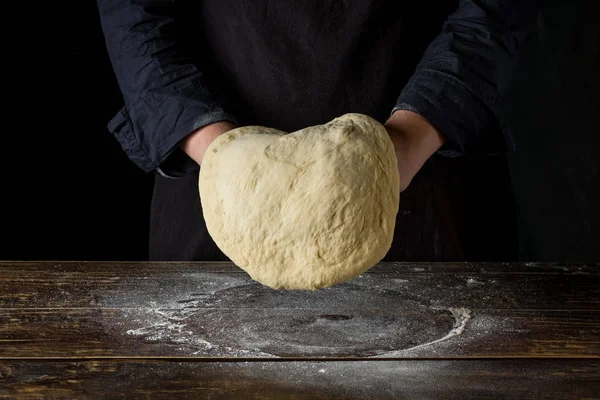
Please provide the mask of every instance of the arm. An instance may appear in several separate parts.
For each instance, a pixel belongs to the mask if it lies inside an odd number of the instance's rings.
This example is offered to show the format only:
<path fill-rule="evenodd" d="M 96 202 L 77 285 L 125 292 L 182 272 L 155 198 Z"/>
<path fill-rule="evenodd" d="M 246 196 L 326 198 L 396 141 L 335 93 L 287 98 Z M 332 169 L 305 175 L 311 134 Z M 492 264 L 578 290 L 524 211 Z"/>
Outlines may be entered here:
<path fill-rule="evenodd" d="M 397 145 L 406 147 L 396 150 L 409 160 L 399 161 L 399 166 L 406 171 L 404 175 L 408 182 L 429 157 L 441 148 L 449 155 L 502 152 L 513 149 L 514 143 L 509 131 L 503 124 L 499 115 L 499 102 L 510 81 L 518 56 L 519 51 L 536 19 L 541 0 L 460 0 L 459 8 L 447 19 L 441 32 L 427 48 L 415 72 L 402 91 L 386 125 Z M 415 139 L 420 130 L 424 138 Z M 403 163 L 411 166 L 406 168 Z"/>
<path fill-rule="evenodd" d="M 176 2 L 169 0 L 98 0 L 100 19 L 108 52 L 125 104 L 122 109 L 109 124 L 109 129 L 115 136 L 130 159 L 145 172 L 155 170 L 173 176 L 184 176 L 198 169 L 198 164 L 182 152 L 182 147 L 199 158 L 192 145 L 197 143 L 202 133 L 209 130 L 208 125 L 222 122 L 221 127 L 231 128 L 235 123 L 234 117 L 227 112 L 207 86 L 205 77 L 192 60 L 192 56 L 184 51 L 177 34 Z M 187 142 L 183 140 L 193 136 L 197 139 Z"/>

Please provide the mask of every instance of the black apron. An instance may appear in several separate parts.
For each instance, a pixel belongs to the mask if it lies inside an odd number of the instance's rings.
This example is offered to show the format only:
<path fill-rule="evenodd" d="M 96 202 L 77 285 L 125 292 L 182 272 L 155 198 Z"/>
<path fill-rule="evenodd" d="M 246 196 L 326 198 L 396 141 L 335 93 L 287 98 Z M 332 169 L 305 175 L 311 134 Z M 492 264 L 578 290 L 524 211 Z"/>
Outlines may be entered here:
<path fill-rule="evenodd" d="M 233 113 L 241 125 L 262 125 L 290 132 L 312 125 L 321 124 L 349 112 L 366 114 L 384 123 L 404 85 L 413 72 L 428 43 L 438 34 L 446 17 L 456 8 L 458 2 L 448 2 L 443 6 L 434 6 L 428 2 L 359 0 L 355 1 L 326 0 L 292 1 L 257 0 L 253 1 L 207 0 L 182 10 L 180 27 L 181 47 L 197 54 L 197 62 L 209 80 L 213 90 Z M 448 158 L 435 154 L 425 165 L 401 197 L 393 244 L 385 260 L 408 261 L 510 260 L 516 257 L 516 215 L 505 155 L 475 159 L 467 157 Z M 151 209 L 150 260 L 227 260 L 212 240 L 204 225 L 198 190 L 198 174 L 178 179 L 156 177 Z"/>

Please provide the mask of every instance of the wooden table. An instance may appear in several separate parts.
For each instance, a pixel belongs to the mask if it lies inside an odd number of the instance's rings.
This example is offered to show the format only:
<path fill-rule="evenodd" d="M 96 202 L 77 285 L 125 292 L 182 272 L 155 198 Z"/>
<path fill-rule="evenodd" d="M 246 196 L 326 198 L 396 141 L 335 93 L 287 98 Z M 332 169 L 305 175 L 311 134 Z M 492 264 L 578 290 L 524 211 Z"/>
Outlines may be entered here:
<path fill-rule="evenodd" d="M 382 263 L 356 279 L 336 287 L 312 292 L 271 290 L 251 280 L 243 271 L 227 263 L 41 262 L 0 262 L 0 398 L 172 398 L 176 397 L 219 398 L 323 398 L 431 399 L 506 398 L 600 398 L 600 265 Z"/>

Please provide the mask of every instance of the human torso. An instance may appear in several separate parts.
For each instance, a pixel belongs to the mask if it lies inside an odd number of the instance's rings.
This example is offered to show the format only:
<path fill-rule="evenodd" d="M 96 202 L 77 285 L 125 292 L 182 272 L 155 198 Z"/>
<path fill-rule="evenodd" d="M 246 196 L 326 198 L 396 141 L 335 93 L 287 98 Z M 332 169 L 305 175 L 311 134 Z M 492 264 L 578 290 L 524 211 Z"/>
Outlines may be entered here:
<path fill-rule="evenodd" d="M 325 0 L 294 1 L 290 0 L 207 0 L 192 2 L 181 9 L 186 18 L 185 34 L 189 45 L 215 91 L 227 101 L 242 124 L 261 124 L 289 131 L 324 122 L 348 112 L 364 113 L 380 120 L 387 118 L 403 86 L 413 72 L 427 45 L 442 29 L 444 20 L 455 7 L 457 2 L 450 1 L 442 7 L 427 2 L 388 0 L 361 0 L 357 1 Z"/>

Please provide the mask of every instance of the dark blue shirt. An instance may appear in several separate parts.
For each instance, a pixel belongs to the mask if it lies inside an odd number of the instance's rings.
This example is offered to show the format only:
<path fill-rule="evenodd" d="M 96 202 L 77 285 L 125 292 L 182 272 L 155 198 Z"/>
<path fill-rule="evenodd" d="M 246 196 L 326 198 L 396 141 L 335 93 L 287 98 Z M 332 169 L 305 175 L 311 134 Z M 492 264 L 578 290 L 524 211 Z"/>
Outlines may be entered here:
<path fill-rule="evenodd" d="M 447 155 L 499 153 L 513 150 L 514 141 L 499 112 L 499 102 L 510 80 L 521 47 L 535 22 L 540 0 L 476 0 L 447 1 L 441 6 L 435 2 L 399 0 L 195 0 L 99 0 L 98 5 L 108 51 L 124 100 L 124 106 L 108 125 L 131 160 L 146 172 L 157 170 L 167 176 L 186 176 L 198 170 L 198 166 L 177 147 L 178 143 L 193 131 L 213 122 L 228 121 L 241 125 L 262 125 L 290 131 L 326 122 L 347 112 L 363 113 L 384 122 L 394 110 L 411 110 L 423 116 L 449 139 L 440 152 Z"/>

